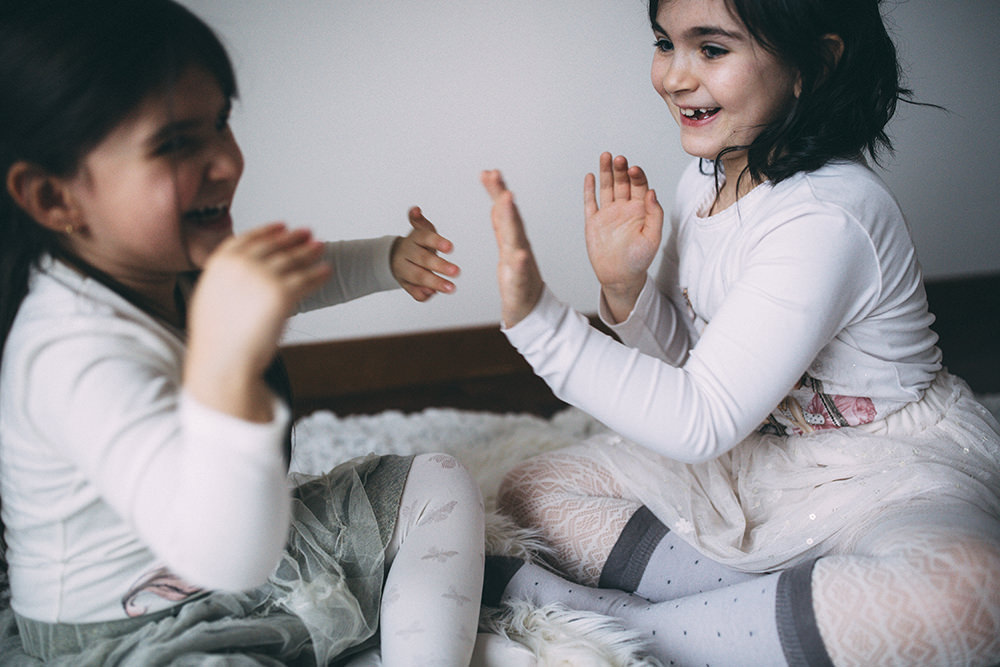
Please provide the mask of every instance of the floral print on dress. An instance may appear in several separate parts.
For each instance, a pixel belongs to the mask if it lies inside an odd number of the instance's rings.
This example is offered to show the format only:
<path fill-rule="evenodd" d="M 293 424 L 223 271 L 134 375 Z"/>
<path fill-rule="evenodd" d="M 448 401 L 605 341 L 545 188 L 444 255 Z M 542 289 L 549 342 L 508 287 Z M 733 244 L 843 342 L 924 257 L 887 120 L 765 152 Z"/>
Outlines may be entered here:
<path fill-rule="evenodd" d="M 130 588 L 122 598 L 122 605 L 127 616 L 132 617 L 140 616 L 149 611 L 149 607 L 138 602 L 141 596 L 151 594 L 161 599 L 179 602 L 201 593 L 203 589 L 189 584 L 176 575 L 172 574 L 167 568 L 161 567 L 145 575 Z"/>
<path fill-rule="evenodd" d="M 822 430 L 834 429 L 871 423 L 875 420 L 877 413 L 874 403 L 870 398 L 824 393 L 821 381 L 805 374 L 793 390 L 777 407 L 760 428 L 760 432 L 781 435 L 803 435 Z"/>

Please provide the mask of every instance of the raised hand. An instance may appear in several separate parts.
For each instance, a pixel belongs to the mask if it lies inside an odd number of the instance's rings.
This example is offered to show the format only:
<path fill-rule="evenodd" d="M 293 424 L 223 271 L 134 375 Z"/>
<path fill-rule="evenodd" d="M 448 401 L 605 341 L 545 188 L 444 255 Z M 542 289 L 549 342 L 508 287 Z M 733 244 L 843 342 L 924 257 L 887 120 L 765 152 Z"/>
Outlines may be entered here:
<path fill-rule="evenodd" d="M 459 273 L 459 267 L 439 256 L 438 253 L 450 253 L 454 247 L 450 241 L 437 233 L 434 225 L 424 217 L 419 207 L 412 207 L 407 215 L 413 230 L 405 237 L 401 237 L 394 243 L 391 254 L 390 264 L 393 275 L 403 288 L 416 300 L 422 302 L 439 292 L 452 293 L 455 289 L 454 283 L 444 278 L 441 274 L 455 278 Z"/>
<path fill-rule="evenodd" d="M 322 259 L 323 246 L 305 229 L 290 230 L 278 222 L 226 239 L 209 257 L 191 299 L 188 311 L 188 349 L 184 369 L 184 386 L 197 399 L 208 406 L 244 419 L 266 421 L 270 419 L 270 400 L 261 377 L 274 356 L 286 321 L 300 300 L 323 284 L 331 274 L 331 269 Z"/>
<path fill-rule="evenodd" d="M 542 295 L 543 281 L 524 229 L 524 225 L 513 199 L 513 194 L 506 186 L 499 171 L 491 170 L 482 172 L 481 181 L 493 200 L 493 205 L 491 218 L 499 253 L 497 276 L 501 300 L 501 314 L 505 326 L 512 327 L 530 313 Z"/>
<path fill-rule="evenodd" d="M 632 310 L 645 282 L 647 272 L 658 250 L 662 237 L 663 211 L 641 168 L 629 165 L 623 156 L 612 158 L 611 153 L 602 153 L 599 163 L 600 205 L 598 201 L 594 174 L 587 174 L 584 185 L 585 233 L 588 256 L 607 303 L 616 321 L 623 321 Z"/>

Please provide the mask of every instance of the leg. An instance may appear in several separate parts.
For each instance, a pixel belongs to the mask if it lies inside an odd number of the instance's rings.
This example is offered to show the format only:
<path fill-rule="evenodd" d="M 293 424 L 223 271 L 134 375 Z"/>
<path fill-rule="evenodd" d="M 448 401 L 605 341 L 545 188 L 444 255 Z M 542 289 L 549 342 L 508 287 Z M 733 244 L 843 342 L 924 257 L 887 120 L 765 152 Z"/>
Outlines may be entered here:
<path fill-rule="evenodd" d="M 579 586 L 530 563 L 522 566 L 511 575 L 503 597 L 523 597 L 538 603 L 558 601 L 570 607 L 618 617 L 627 627 L 644 632 L 653 654 L 668 664 L 731 664 L 738 655 L 742 664 L 838 665 L 960 665 L 985 667 L 1000 663 L 1000 542 L 996 538 L 996 519 L 969 520 L 969 511 L 934 521 L 912 514 L 909 520 L 892 519 L 875 526 L 853 554 L 827 556 L 778 573 L 665 602 L 652 603 L 633 594 Z"/>
<path fill-rule="evenodd" d="M 592 586 L 597 585 L 603 566 L 623 529 L 640 506 L 639 502 L 628 498 L 624 487 L 598 464 L 597 459 L 589 455 L 585 444 L 533 457 L 511 471 L 501 484 L 497 499 L 499 507 L 520 524 L 538 529 L 554 551 L 557 566 L 577 582 Z"/>
<path fill-rule="evenodd" d="M 476 638 L 482 582 L 484 550 L 484 525 L 482 501 L 478 487 L 458 461 L 449 455 L 432 454 L 415 457 L 401 498 L 400 515 L 386 554 L 389 566 L 381 609 L 381 637 L 383 662 L 388 665 L 448 666 L 469 664 Z"/>
<path fill-rule="evenodd" d="M 758 576 L 727 568 L 706 558 L 667 528 L 629 492 L 624 482 L 615 478 L 603 465 L 590 444 L 584 444 L 534 457 L 512 471 L 501 485 L 497 502 L 519 523 L 539 529 L 554 550 L 555 565 L 577 583 L 634 592 L 650 600 L 662 601 L 734 584 Z"/>
<path fill-rule="evenodd" d="M 837 665 L 897 664 L 902 665 L 992 665 L 1000 663 L 1000 541 L 983 536 L 997 531 L 995 520 L 970 521 L 968 512 L 958 515 L 944 516 L 928 521 L 925 517 L 889 520 L 871 532 L 871 537 L 859 545 L 862 555 L 826 557 L 817 564 L 812 581 L 816 622 L 830 656 Z"/>

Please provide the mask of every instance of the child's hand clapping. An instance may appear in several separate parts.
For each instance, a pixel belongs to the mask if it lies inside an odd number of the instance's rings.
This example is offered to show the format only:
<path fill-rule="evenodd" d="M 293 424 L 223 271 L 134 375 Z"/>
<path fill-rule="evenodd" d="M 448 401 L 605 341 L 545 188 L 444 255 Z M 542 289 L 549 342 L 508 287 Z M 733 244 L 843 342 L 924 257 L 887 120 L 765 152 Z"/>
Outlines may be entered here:
<path fill-rule="evenodd" d="M 437 292 L 452 293 L 455 289 L 454 283 L 444 278 L 440 274 L 455 277 L 459 274 L 459 267 L 439 256 L 438 252 L 447 253 L 452 251 L 453 243 L 437 233 L 434 225 L 424 217 L 419 207 L 412 207 L 407 215 L 413 228 L 406 237 L 401 237 L 394 243 L 391 254 L 390 263 L 392 274 L 404 289 L 416 300 L 422 302 L 428 300 Z"/>
<path fill-rule="evenodd" d="M 653 190 L 649 189 L 646 177 L 642 169 L 636 166 L 629 167 L 627 160 L 622 156 L 612 159 L 611 153 L 602 153 L 599 166 L 600 208 L 597 199 L 595 176 L 589 173 L 585 179 L 584 192 L 586 222 L 585 233 L 588 256 L 612 315 L 620 322 L 628 317 L 645 283 L 647 272 L 659 248 L 661 240 L 664 213 Z"/>
<path fill-rule="evenodd" d="M 513 194 L 507 187 L 499 170 L 488 170 L 481 173 L 481 181 L 494 202 L 491 217 L 499 252 L 497 276 L 501 300 L 501 315 L 504 325 L 509 328 L 514 326 L 531 312 L 542 296 L 544 283 L 525 231 L 524 225 L 513 198 Z"/>
<path fill-rule="evenodd" d="M 273 359 L 286 321 L 299 301 L 323 284 L 330 277 L 331 269 L 322 259 L 323 244 L 313 239 L 310 230 L 288 229 L 284 224 L 274 223 L 228 238 L 209 257 L 191 299 L 188 317 L 189 342 L 184 371 L 184 387 L 203 404 L 238 417 L 260 421 L 270 420 L 270 402 L 261 379 L 264 371 Z"/>

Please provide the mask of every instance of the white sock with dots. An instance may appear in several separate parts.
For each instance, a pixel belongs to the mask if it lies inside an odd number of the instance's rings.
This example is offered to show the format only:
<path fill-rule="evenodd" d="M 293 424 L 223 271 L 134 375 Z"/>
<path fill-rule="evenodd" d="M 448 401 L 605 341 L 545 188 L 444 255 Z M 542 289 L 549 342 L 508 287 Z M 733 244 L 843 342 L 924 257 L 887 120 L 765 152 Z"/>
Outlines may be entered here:
<path fill-rule="evenodd" d="M 795 664 L 826 665 L 830 663 L 815 626 L 808 587 L 813 563 L 781 573 L 760 576 L 752 580 L 656 604 L 636 595 L 615 590 L 591 588 L 572 583 L 534 564 L 526 563 L 510 576 L 502 599 L 521 598 L 540 604 L 560 602 L 573 609 L 595 612 L 620 619 L 627 627 L 645 633 L 652 654 L 668 665 L 723 665 L 732 664 L 783 665 L 790 661 Z"/>
<path fill-rule="evenodd" d="M 658 520 L 644 505 L 638 509 L 627 523 L 602 568 L 599 587 L 623 590 L 656 602 L 675 599 L 755 579 L 759 574 L 742 572 L 722 565 L 704 556 Z"/>

